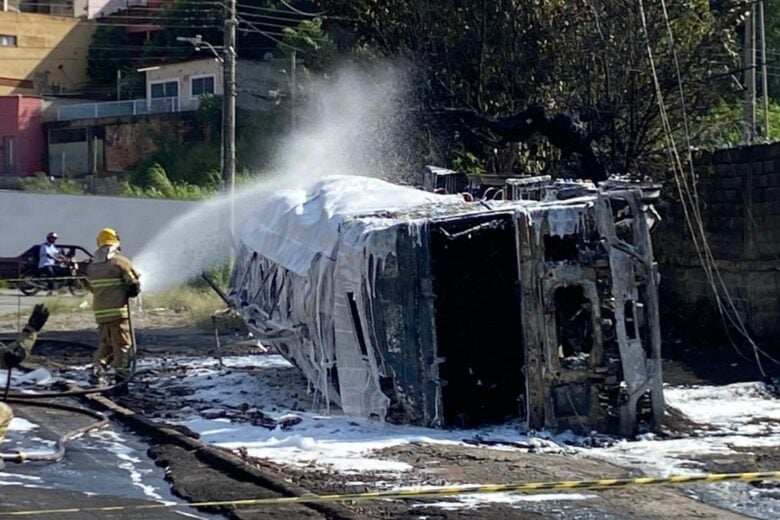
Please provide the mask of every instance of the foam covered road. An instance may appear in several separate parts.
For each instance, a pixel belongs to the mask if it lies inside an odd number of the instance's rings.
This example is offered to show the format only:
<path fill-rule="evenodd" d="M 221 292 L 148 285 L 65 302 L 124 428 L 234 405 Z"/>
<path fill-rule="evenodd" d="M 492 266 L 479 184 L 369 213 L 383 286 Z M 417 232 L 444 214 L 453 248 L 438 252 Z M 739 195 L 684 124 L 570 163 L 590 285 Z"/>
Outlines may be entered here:
<path fill-rule="evenodd" d="M 22 464 L 6 463 L 6 467 L 0 471 L 0 513 L 31 509 L 51 509 L 81 507 L 95 507 L 157 503 L 161 500 L 183 503 L 171 494 L 163 468 L 157 467 L 146 453 L 148 446 L 139 439 L 112 423 L 109 427 L 89 433 L 69 443 L 64 460 L 57 463 L 29 462 Z M 20 450 L 45 450 L 51 447 L 51 441 L 68 429 L 83 426 L 90 418 L 61 411 L 13 405 L 16 415 L 3 448 L 5 452 Z M 85 512 L 37 516 L 30 518 L 87 519 L 95 518 L 148 519 L 151 512 L 126 510 L 113 512 Z M 154 510 L 154 519 L 193 518 L 211 519 L 224 517 L 199 512 L 187 507 Z"/>

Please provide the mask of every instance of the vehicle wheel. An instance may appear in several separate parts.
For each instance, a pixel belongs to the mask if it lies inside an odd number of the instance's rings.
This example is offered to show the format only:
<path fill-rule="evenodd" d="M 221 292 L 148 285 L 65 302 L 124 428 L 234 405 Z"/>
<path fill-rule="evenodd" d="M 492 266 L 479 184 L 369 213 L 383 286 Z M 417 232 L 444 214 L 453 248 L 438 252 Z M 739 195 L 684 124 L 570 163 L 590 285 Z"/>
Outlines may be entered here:
<path fill-rule="evenodd" d="M 23 275 L 22 280 L 19 285 L 19 289 L 24 295 L 31 296 L 36 294 L 43 288 L 39 281 L 36 277 L 29 275 Z"/>
<path fill-rule="evenodd" d="M 80 297 L 86 295 L 87 289 L 85 281 L 81 278 L 77 278 L 70 283 L 68 287 L 70 292 L 73 296 Z"/>

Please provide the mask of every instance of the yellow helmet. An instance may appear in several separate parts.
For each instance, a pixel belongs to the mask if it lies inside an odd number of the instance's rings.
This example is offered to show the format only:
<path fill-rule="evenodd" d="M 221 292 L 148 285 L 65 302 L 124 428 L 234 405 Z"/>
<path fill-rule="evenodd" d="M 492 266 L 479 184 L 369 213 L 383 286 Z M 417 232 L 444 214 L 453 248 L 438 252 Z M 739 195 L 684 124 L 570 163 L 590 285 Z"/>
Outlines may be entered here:
<path fill-rule="evenodd" d="M 117 233 L 114 229 L 110 228 L 104 228 L 100 230 L 97 236 L 97 244 L 99 248 L 106 245 L 119 245 L 120 241 L 119 237 Z"/>

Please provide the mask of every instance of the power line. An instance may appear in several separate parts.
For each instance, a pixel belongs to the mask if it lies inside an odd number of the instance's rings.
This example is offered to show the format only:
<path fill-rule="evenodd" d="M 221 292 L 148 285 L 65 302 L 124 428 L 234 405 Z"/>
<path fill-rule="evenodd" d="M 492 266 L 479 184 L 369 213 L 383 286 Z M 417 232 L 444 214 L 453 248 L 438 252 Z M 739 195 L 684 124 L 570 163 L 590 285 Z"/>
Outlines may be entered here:
<path fill-rule="evenodd" d="M 667 151 L 672 165 L 675 181 L 688 228 L 698 257 L 714 295 L 727 334 L 731 341 L 726 318 L 751 345 L 757 366 L 762 375 L 766 376 L 759 354 L 776 363 L 780 363 L 758 347 L 751 337 L 739 313 L 722 276 L 709 244 L 698 202 L 699 198 L 696 185 L 691 142 L 687 120 L 684 89 L 671 26 L 666 7 L 666 0 L 661 0 L 666 27 L 669 35 L 668 41 L 674 60 L 684 124 L 684 132 L 686 143 L 686 156 L 690 179 L 691 187 L 685 173 L 669 120 L 658 77 L 649 36 L 643 0 L 639 0 L 639 7 L 652 74 L 663 128 L 668 145 Z M 746 359 L 732 340 L 732 345 L 737 353 Z"/>
<path fill-rule="evenodd" d="M 310 16 L 314 17 L 321 16 L 327 13 L 324 12 L 316 13 L 309 13 L 299 10 L 285 1 L 286 0 L 280 0 L 281 3 L 290 10 L 298 14 L 306 16 Z"/>
<path fill-rule="evenodd" d="M 100 22 L 92 24 L 78 24 L 73 27 L 86 29 L 101 27 L 141 27 L 145 25 L 150 25 L 160 27 L 156 21 L 151 21 L 148 23 L 106 23 Z M 215 29 L 222 28 L 217 25 L 165 25 L 165 28 L 172 28 Z M 29 24 L 40 25 L 39 21 L 20 21 L 14 23 L 21 24 Z"/>
<path fill-rule="evenodd" d="M 289 26 L 276 24 L 268 22 L 259 21 L 253 20 L 253 24 L 254 23 L 261 26 L 267 27 L 271 27 L 277 29 L 291 29 L 295 27 L 293 26 Z M 238 12 L 238 15 L 243 17 L 246 14 Z"/>
<path fill-rule="evenodd" d="M 251 31 L 244 29 L 239 29 L 240 31 L 245 32 L 256 32 L 261 34 L 281 45 L 296 51 L 305 53 L 308 52 L 304 50 L 289 44 L 281 40 L 280 40 L 270 33 L 256 27 L 252 22 L 240 17 L 238 19 L 240 23 L 244 23 L 255 31 Z M 286 35 L 277 35 L 283 37 Z"/>
<path fill-rule="evenodd" d="M 286 21 L 298 23 L 306 20 L 301 18 L 293 19 L 295 18 L 288 18 L 277 16 L 260 14 L 258 13 L 252 13 L 244 11 L 239 10 L 238 13 L 249 17 L 266 19 L 282 21 Z"/>
<path fill-rule="evenodd" d="M 239 8 L 252 10 L 269 12 L 273 13 L 291 15 L 296 16 L 300 14 L 294 12 L 265 7 L 256 6 L 248 5 L 239 5 Z M 220 5 L 227 8 L 226 4 L 220 2 Z M 309 15 L 300 15 L 303 16 L 311 16 Z"/>

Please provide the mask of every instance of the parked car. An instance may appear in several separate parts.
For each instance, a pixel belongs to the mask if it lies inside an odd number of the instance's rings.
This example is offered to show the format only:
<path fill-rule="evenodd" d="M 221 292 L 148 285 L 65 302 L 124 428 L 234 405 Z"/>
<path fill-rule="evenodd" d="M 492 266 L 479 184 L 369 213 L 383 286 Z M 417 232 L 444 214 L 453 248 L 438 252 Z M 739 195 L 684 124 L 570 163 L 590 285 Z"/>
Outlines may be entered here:
<path fill-rule="evenodd" d="M 7 280 L 10 286 L 19 288 L 21 292 L 27 295 L 31 295 L 47 288 L 49 284 L 45 277 L 39 276 L 38 267 L 40 245 L 33 245 L 17 257 L 0 257 L 0 279 Z M 87 291 L 83 279 L 77 278 L 86 276 L 86 268 L 92 258 L 92 254 L 86 249 L 77 245 L 57 245 L 57 246 L 61 253 L 68 261 L 60 263 L 58 267 L 59 275 L 67 279 L 55 280 L 53 289 L 67 287 L 72 294 L 81 295 Z"/>

